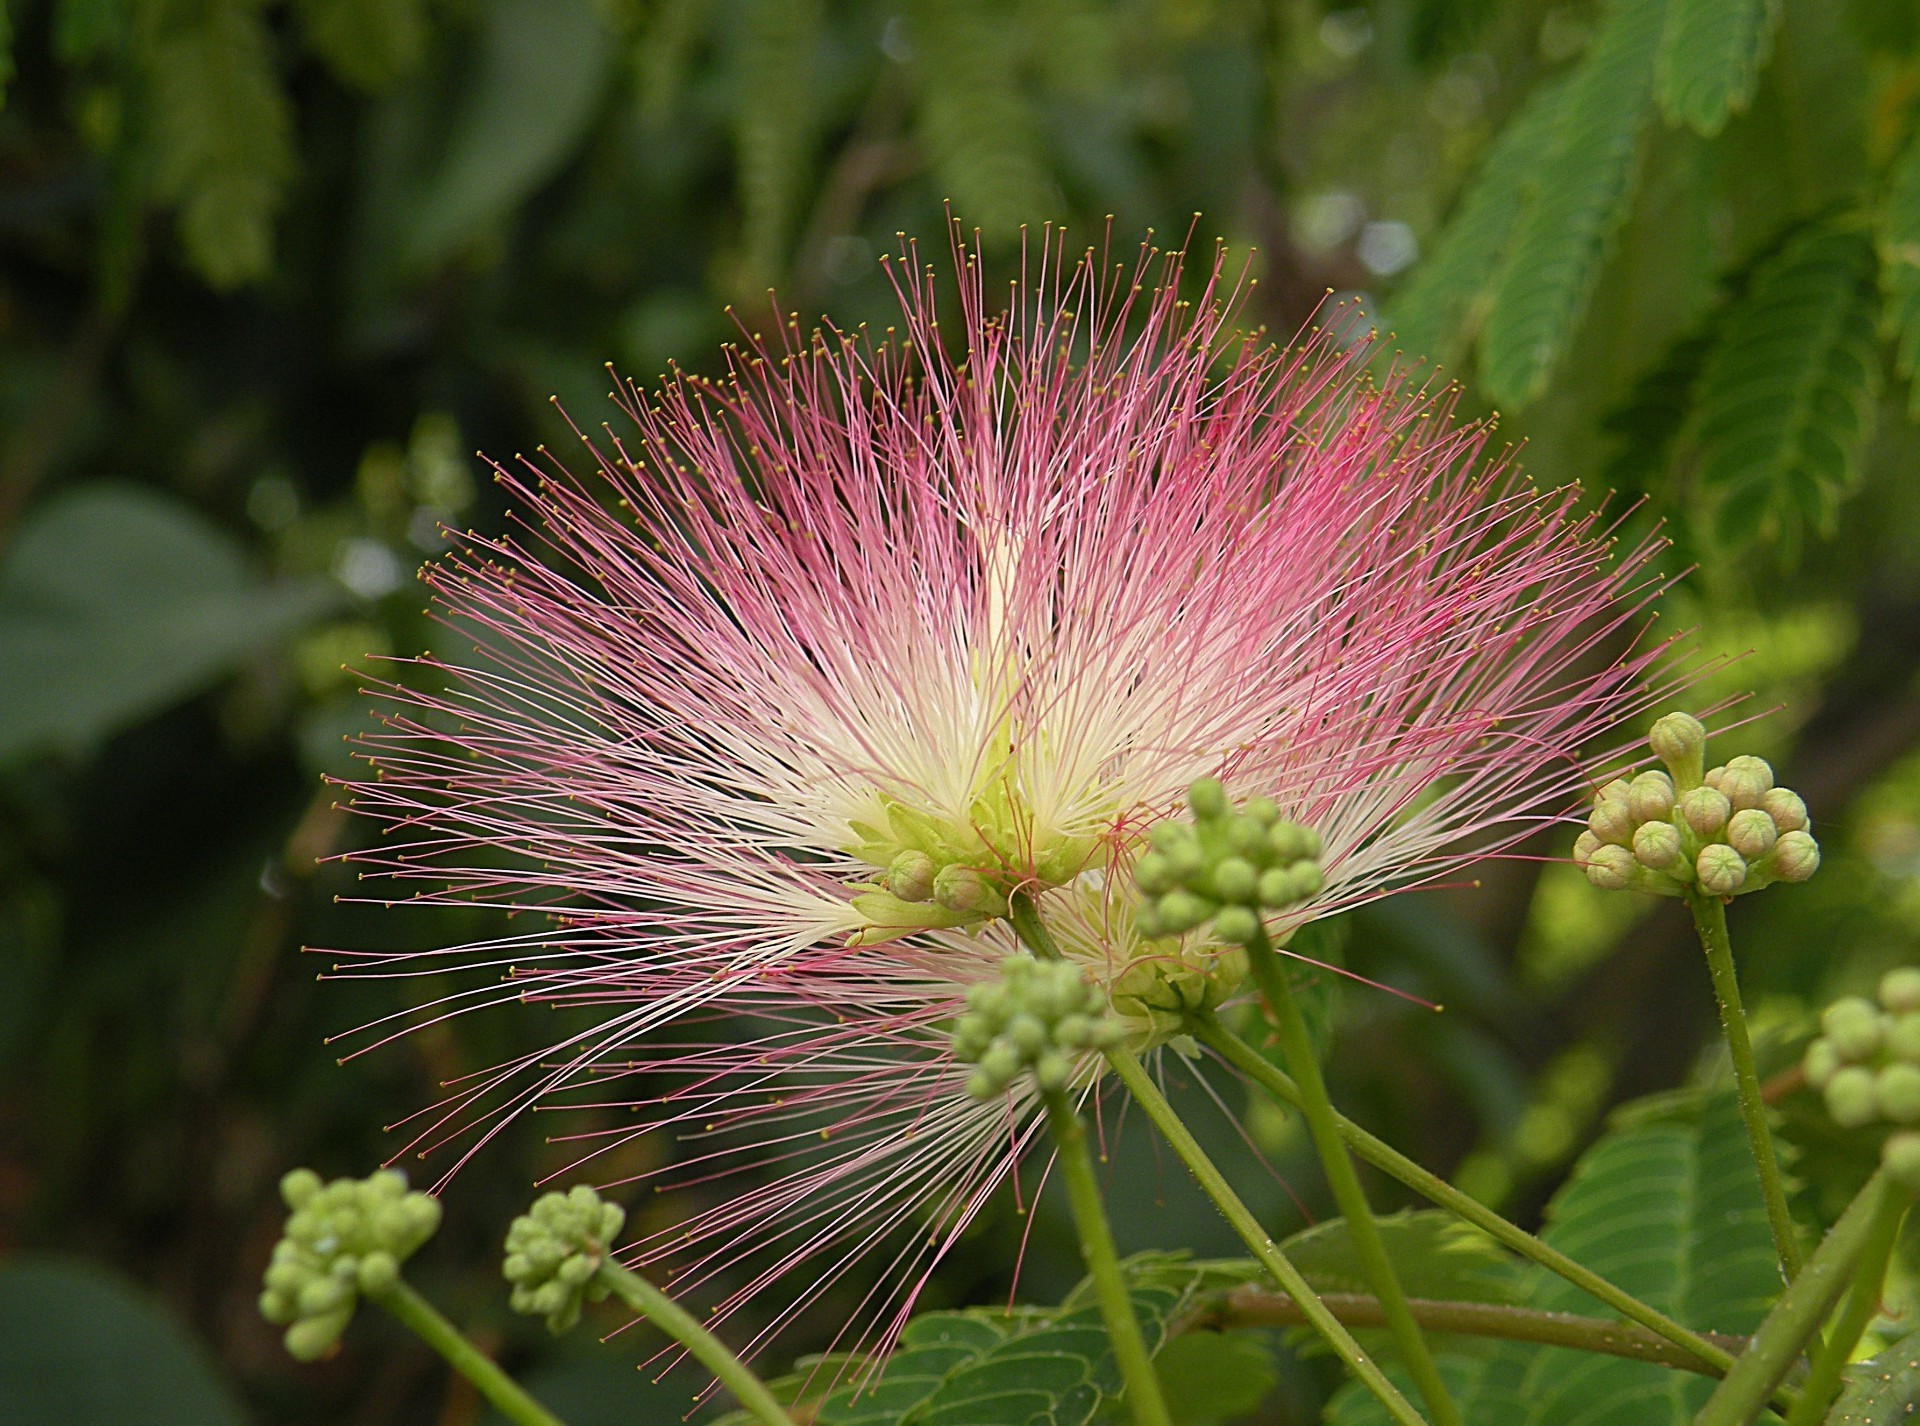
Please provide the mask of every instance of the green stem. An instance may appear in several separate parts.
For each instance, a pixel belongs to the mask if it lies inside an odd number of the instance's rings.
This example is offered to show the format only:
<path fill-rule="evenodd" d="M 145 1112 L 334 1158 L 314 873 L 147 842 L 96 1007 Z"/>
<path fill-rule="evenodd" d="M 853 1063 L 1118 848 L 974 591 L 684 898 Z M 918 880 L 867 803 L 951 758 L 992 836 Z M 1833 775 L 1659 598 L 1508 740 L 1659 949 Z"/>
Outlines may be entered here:
<path fill-rule="evenodd" d="M 736 1397 L 740 1404 L 767 1426 L 795 1426 L 791 1417 L 762 1381 L 719 1340 L 706 1330 L 692 1315 L 643 1276 L 607 1258 L 597 1271 L 600 1282 L 621 1301 L 679 1343 Z"/>
<path fill-rule="evenodd" d="M 1495 1240 L 1555 1273 L 1632 1320 L 1688 1352 L 1718 1376 L 1731 1367 L 1734 1356 L 1513 1224 L 1343 1116 L 1337 1123 L 1342 1137 L 1357 1154 L 1439 1206 L 1488 1233 Z M 1300 1109 L 1304 1096 L 1296 1083 L 1211 1015 L 1195 1018 L 1191 1027 L 1195 1036 L 1231 1065 L 1280 1100 Z"/>
<path fill-rule="evenodd" d="M 1787 1426 L 1816 1426 L 1837 1394 L 1844 1369 L 1865 1330 L 1879 1308 L 1882 1299 L 1886 1270 L 1912 1196 L 1889 1185 L 1876 1209 L 1854 1274 L 1852 1286 L 1833 1331 L 1815 1353 L 1809 1375 L 1801 1389 L 1801 1401 L 1788 1419 Z"/>
<path fill-rule="evenodd" d="M 1282 1051 L 1302 1095 L 1300 1108 L 1364 1273 L 1379 1300 L 1396 1345 L 1437 1426 L 1463 1426 L 1419 1325 L 1411 1312 L 1338 1125 L 1310 1033 L 1287 976 L 1263 929 L 1247 946 L 1250 965 L 1278 1029 Z"/>
<path fill-rule="evenodd" d="M 1172 1426 L 1151 1358 L 1134 1312 L 1102 1200 L 1083 1122 L 1064 1093 L 1055 1092 L 1044 1095 L 1047 1117 L 1082 1250 L 1125 1387 L 1124 1397 L 1136 1426 Z"/>
<path fill-rule="evenodd" d="M 1771 1394 L 1809 1342 L 1850 1281 L 1854 1266 L 1872 1238 L 1885 1198 L 1898 1195 L 1881 1172 L 1876 1172 L 1842 1215 L 1761 1324 L 1748 1349 L 1738 1359 L 1695 1420 L 1695 1426 L 1745 1426 L 1756 1419 Z"/>
<path fill-rule="evenodd" d="M 1782 1266 L 1790 1283 L 1804 1265 L 1771 1138 L 1764 1101 L 1742 1004 L 1724 908 L 1721 899 L 1695 892 L 1688 899 L 1697 932 L 1705 951 L 1735 1074 L 1740 1106 L 1761 1182 L 1770 1226 Z"/>
<path fill-rule="evenodd" d="M 1423 1329 L 1433 1333 L 1519 1341 L 1570 1348 L 1660 1364 L 1709 1376 L 1716 1375 L 1689 1352 L 1638 1325 L 1609 1319 L 1509 1305 L 1452 1300 L 1409 1298 L 1408 1307 Z M 1306 1322 L 1296 1302 L 1263 1289 L 1249 1286 L 1233 1289 L 1219 1306 L 1204 1314 L 1198 1324 L 1222 1330 L 1248 1326 L 1301 1326 Z M 1379 1299 L 1361 1294 L 1327 1293 L 1319 1297 L 1336 1319 L 1348 1327 L 1382 1327 L 1387 1321 Z M 1748 1338 L 1722 1337 L 1719 1344 L 1735 1354 L 1747 1348 Z"/>
<path fill-rule="evenodd" d="M 508 1420 L 520 1426 L 563 1426 L 558 1417 L 553 1416 L 467 1338 L 453 1324 L 403 1280 L 397 1280 L 384 1291 L 370 1295 L 374 1301 L 437 1352 Z"/>
<path fill-rule="evenodd" d="M 1288 1260 L 1218 1170 L 1131 1051 L 1117 1046 L 1106 1051 L 1107 1061 L 1215 1205 L 1312 1326 L 1401 1426 L 1424 1426 L 1423 1419 L 1320 1300 L 1306 1280 Z"/>

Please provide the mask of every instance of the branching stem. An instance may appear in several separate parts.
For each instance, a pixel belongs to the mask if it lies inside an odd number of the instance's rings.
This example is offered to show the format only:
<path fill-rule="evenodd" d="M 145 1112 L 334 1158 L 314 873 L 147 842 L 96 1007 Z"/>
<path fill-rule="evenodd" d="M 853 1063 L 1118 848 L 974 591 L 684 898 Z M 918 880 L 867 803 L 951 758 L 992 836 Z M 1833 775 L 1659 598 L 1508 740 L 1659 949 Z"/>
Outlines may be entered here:
<path fill-rule="evenodd" d="M 451 1322 L 403 1280 L 396 1280 L 389 1288 L 369 1296 L 381 1307 L 443 1357 L 462 1376 L 472 1383 L 482 1396 L 516 1426 L 563 1426 L 559 1419 L 549 1412 L 454 1326 Z"/>
<path fill-rule="evenodd" d="M 1911 1203 L 1911 1195 L 1890 1184 L 1877 1206 L 1853 1276 L 1853 1283 L 1834 1328 L 1814 1355 L 1811 1370 L 1801 1390 L 1801 1400 L 1788 1419 L 1787 1426 L 1818 1426 L 1838 1390 L 1843 1370 L 1881 1302 L 1887 1268 L 1905 1215 Z"/>
<path fill-rule="evenodd" d="M 795 1426 L 790 1415 L 754 1372 L 682 1307 L 643 1276 L 607 1258 L 598 1269 L 599 1279 L 615 1296 L 685 1348 L 765 1426 Z"/>

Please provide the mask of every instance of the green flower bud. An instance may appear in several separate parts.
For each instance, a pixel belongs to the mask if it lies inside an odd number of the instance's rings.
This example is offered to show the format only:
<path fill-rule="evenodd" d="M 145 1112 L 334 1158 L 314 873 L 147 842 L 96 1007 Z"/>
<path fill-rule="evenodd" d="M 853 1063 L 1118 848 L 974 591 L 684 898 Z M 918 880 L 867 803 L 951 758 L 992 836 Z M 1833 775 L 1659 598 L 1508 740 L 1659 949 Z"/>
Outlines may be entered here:
<path fill-rule="evenodd" d="M 1773 821 L 1780 832 L 1810 830 L 1810 822 L 1805 804 L 1798 794 L 1787 788 L 1776 786 L 1766 793 L 1760 805 Z"/>
<path fill-rule="evenodd" d="M 1920 1012 L 1907 1012 L 1891 1018 L 1884 1031 L 1885 1048 L 1888 1054 L 1906 1062 L 1920 1064 Z"/>
<path fill-rule="evenodd" d="M 975 869 L 951 864 L 939 870 L 932 882 L 932 895 L 935 903 L 949 910 L 968 913 L 990 911 L 998 898 L 987 878 Z"/>
<path fill-rule="evenodd" d="M 1258 795 L 1249 799 L 1243 806 L 1243 814 L 1261 828 L 1270 828 L 1278 822 L 1280 815 L 1278 804 L 1270 797 Z"/>
<path fill-rule="evenodd" d="M 1214 919 L 1214 933 L 1222 941 L 1236 945 L 1248 945 L 1257 940 L 1262 930 L 1260 919 L 1254 911 L 1242 905 L 1232 905 L 1221 908 Z"/>
<path fill-rule="evenodd" d="M 314 1317 L 304 1317 L 290 1325 L 282 1336 L 287 1352 L 297 1360 L 305 1362 L 317 1361 L 332 1352 L 351 1319 L 353 1309 L 349 1306 Z"/>
<path fill-rule="evenodd" d="M 1603 890 L 1624 890 L 1630 883 L 1638 865 L 1631 851 L 1624 847 L 1605 844 L 1596 850 L 1585 868 L 1585 874 L 1592 885 Z"/>
<path fill-rule="evenodd" d="M 1758 808 L 1748 808 L 1734 813 L 1729 821 L 1726 835 L 1728 843 L 1749 862 L 1756 861 L 1771 851 L 1778 838 L 1778 830 L 1766 812 Z"/>
<path fill-rule="evenodd" d="M 1195 817 L 1202 820 L 1214 820 L 1225 816 L 1228 810 L 1228 801 L 1223 784 L 1217 779 L 1208 777 L 1197 780 L 1189 787 L 1188 802 Z"/>
<path fill-rule="evenodd" d="M 1051 1042 L 1050 1027 L 1033 1014 L 1022 1013 L 1015 1015 L 1008 1020 L 1001 1033 L 1022 1057 L 1035 1056 Z"/>
<path fill-rule="evenodd" d="M 324 1186 L 323 1181 L 317 1173 L 309 1168 L 301 1167 L 290 1171 L 281 1178 L 280 1189 L 283 1199 L 290 1210 L 299 1211 L 319 1196 Z"/>
<path fill-rule="evenodd" d="M 1639 827 L 1634 834 L 1632 848 L 1634 857 L 1643 867 L 1657 871 L 1669 869 L 1683 860 L 1684 849 L 1680 832 L 1668 821 L 1650 821 Z"/>
<path fill-rule="evenodd" d="M 1634 828 L 1634 820 L 1626 800 L 1607 799 L 1596 804 L 1588 820 L 1589 829 L 1603 843 L 1624 847 L 1630 842 Z"/>
<path fill-rule="evenodd" d="M 1225 822 L 1227 846 L 1240 857 L 1257 864 L 1263 863 L 1271 858 L 1270 829 L 1252 819 L 1242 816 L 1233 816 Z"/>
<path fill-rule="evenodd" d="M 1625 801 L 1629 795 L 1631 784 L 1626 778 L 1614 778 L 1600 788 L 1594 795 L 1594 802 L 1609 801 Z"/>
<path fill-rule="evenodd" d="M 1107 1015 L 1103 995 L 1085 981 L 1076 965 L 1065 961 L 1039 962 L 1027 956 L 1013 956 L 1002 963 L 998 996 L 969 995 L 969 1009 L 954 1029 L 953 1050 L 956 1060 L 977 1065 L 967 1084 L 968 1094 L 983 1101 L 998 1098 L 1024 1071 L 1032 1070 L 1042 1090 L 1051 1093 L 1069 1086 L 1080 1052 L 1111 1044 L 1118 1028 Z"/>
<path fill-rule="evenodd" d="M 1851 1063 L 1857 1063 L 1872 1057 L 1880 1048 L 1884 1024 L 1883 1017 L 1871 1002 L 1856 996 L 1837 1000 L 1827 1007 L 1821 1017 L 1822 1031 L 1842 1060 Z"/>
<path fill-rule="evenodd" d="M 1574 864 L 1583 871 L 1595 851 L 1603 844 L 1590 828 L 1584 828 L 1576 838 L 1573 848 L 1572 857 Z"/>
<path fill-rule="evenodd" d="M 398 1277 L 398 1264 L 389 1252 L 375 1251 L 368 1254 L 360 1260 L 356 1276 L 357 1286 L 361 1292 L 371 1295 L 377 1295 L 391 1288 Z"/>
<path fill-rule="evenodd" d="M 1736 894 L 1746 882 L 1747 864 L 1740 854 L 1730 846 L 1716 843 L 1703 848 L 1696 861 L 1695 867 L 1701 889 L 1711 895 L 1728 896 Z"/>
<path fill-rule="evenodd" d="M 919 904 L 932 900 L 937 869 L 933 859 L 925 852 L 907 849 L 894 858 L 887 872 L 886 889 L 903 902 Z"/>
<path fill-rule="evenodd" d="M 597 1275 L 609 1256 L 611 1244 L 624 1222 L 624 1209 L 603 1199 L 590 1185 L 577 1185 L 566 1192 L 547 1192 L 512 1223 L 506 1236 L 503 1275 L 512 1286 L 511 1305 L 517 1312 L 544 1317 L 550 1332 L 564 1332 L 578 1321 L 585 1302 L 602 1300 L 609 1290 Z"/>
<path fill-rule="evenodd" d="M 1719 785 L 1734 811 L 1760 808 L 1766 795 L 1774 787 L 1774 776 L 1770 765 L 1760 758 L 1751 756 L 1738 756 L 1728 761 Z"/>
<path fill-rule="evenodd" d="M 1889 1136 L 1882 1148 L 1882 1164 L 1891 1179 L 1911 1192 L 1920 1192 L 1920 1133 L 1900 1132 Z"/>
<path fill-rule="evenodd" d="M 1920 1122 L 1920 1066 L 1897 1061 L 1878 1070 L 1875 1088 L 1876 1100 L 1881 1116 L 1901 1125 L 1913 1125 Z"/>
<path fill-rule="evenodd" d="M 1148 852 L 1141 857 L 1135 867 L 1136 884 L 1142 893 L 1149 896 L 1161 896 L 1172 890 L 1176 884 L 1173 868 L 1167 857 L 1157 852 Z"/>
<path fill-rule="evenodd" d="M 1825 1086 L 1824 1096 L 1830 1115 L 1837 1124 L 1844 1128 L 1860 1128 L 1874 1121 L 1878 1114 L 1874 1072 L 1860 1065 L 1850 1065 L 1837 1071 Z"/>
<path fill-rule="evenodd" d="M 1218 908 L 1218 904 L 1209 899 L 1184 890 L 1176 890 L 1163 897 L 1158 904 L 1158 920 L 1169 934 L 1180 934 L 1195 928 L 1211 917 Z"/>
<path fill-rule="evenodd" d="M 1678 789 L 1684 791 L 1698 785 L 1701 779 L 1707 735 L 1705 728 L 1695 717 L 1683 712 L 1665 714 L 1654 723 L 1649 735 L 1649 743 L 1654 753 L 1668 768 Z"/>
<path fill-rule="evenodd" d="M 1879 1002 L 1887 1011 L 1899 1014 L 1920 1011 L 1920 967 L 1902 967 L 1889 972 L 1880 981 L 1878 991 Z"/>
<path fill-rule="evenodd" d="M 1732 810 L 1726 797 L 1711 787 L 1695 787 L 1683 795 L 1677 804 L 1682 820 L 1702 839 L 1716 839 L 1721 835 Z"/>
<path fill-rule="evenodd" d="M 1057 1093 L 1065 1089 L 1070 1082 L 1073 1062 L 1067 1055 L 1058 1050 L 1049 1049 L 1038 1056 L 1034 1061 L 1033 1070 L 1037 1084 L 1045 1093 Z"/>
<path fill-rule="evenodd" d="M 1806 831 L 1790 831 L 1780 835 L 1769 860 L 1769 866 L 1774 876 L 1785 882 L 1804 882 L 1816 872 L 1820 864 L 1820 852 L 1817 841 Z"/>
<path fill-rule="evenodd" d="M 1803 1059 L 1803 1073 L 1808 1085 L 1817 1090 L 1823 1089 L 1841 1066 L 1841 1060 L 1831 1041 L 1819 1036 L 1810 1043 Z"/>
<path fill-rule="evenodd" d="M 1626 803 L 1635 822 L 1645 823 L 1668 818 L 1671 814 L 1676 798 L 1673 782 L 1667 774 L 1659 771 L 1646 771 L 1635 777 L 1630 784 Z"/>
<path fill-rule="evenodd" d="M 1213 872 L 1213 888 L 1223 902 L 1247 904 L 1256 900 L 1259 877 L 1259 873 L 1251 862 L 1241 857 L 1226 857 L 1216 865 Z M 1254 829 L 1263 845 L 1266 837 L 1256 824 L 1244 823 Z"/>

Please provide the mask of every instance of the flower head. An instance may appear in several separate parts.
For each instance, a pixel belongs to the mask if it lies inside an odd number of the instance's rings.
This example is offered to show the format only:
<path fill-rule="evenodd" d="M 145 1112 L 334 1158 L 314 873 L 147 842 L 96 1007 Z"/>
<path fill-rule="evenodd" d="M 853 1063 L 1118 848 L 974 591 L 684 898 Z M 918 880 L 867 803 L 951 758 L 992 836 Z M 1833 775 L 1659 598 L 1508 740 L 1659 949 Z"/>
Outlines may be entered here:
<path fill-rule="evenodd" d="M 1018 945 L 1002 918 L 1013 897 L 1034 897 L 1058 940 L 1149 1045 L 1175 1031 L 1180 1006 L 1245 959 L 1201 929 L 1149 938 L 1134 920 L 1133 868 L 1153 828 L 1202 777 L 1314 833 L 1321 875 L 1270 912 L 1276 941 L 1304 920 L 1447 874 L 1567 809 L 1585 788 L 1580 751 L 1648 697 L 1641 677 L 1658 655 L 1626 631 L 1653 591 L 1644 547 L 1618 560 L 1595 516 L 1483 454 L 1486 428 L 1453 420 L 1448 397 L 1368 378 L 1365 352 L 1315 331 L 1284 350 L 1236 329 L 1248 286 L 1148 250 L 1131 266 L 1049 244 L 997 312 L 973 255 L 960 246 L 957 322 L 911 248 L 894 271 L 905 315 L 887 339 L 796 326 L 732 352 L 724 380 L 675 373 L 655 397 L 622 388 L 628 430 L 584 439 L 594 470 L 581 478 L 552 462 L 499 471 L 524 520 L 524 538 L 472 540 L 425 575 L 467 651 L 421 662 L 428 687 L 397 686 L 354 802 L 391 832 L 363 861 L 421 887 L 418 899 L 554 911 L 551 925 L 431 961 L 510 968 L 505 995 L 601 1007 L 595 1029 L 462 1088 L 422 1139 L 450 1137 L 574 1088 L 648 1095 L 643 1122 L 709 1136 L 699 1172 L 787 1159 L 789 1168 L 645 1246 L 692 1254 L 684 1283 L 727 1272 L 733 1304 L 803 1261 L 826 1262 L 792 1310 L 898 1229 L 894 1274 L 911 1285 L 1006 1175 L 1032 1131 L 1030 1083 L 983 1107 L 951 1051 L 950 1020 Z M 710 1020 L 729 1032 L 666 1044 L 651 1032 Z M 401 958 L 364 955 L 361 968 L 392 974 Z"/>

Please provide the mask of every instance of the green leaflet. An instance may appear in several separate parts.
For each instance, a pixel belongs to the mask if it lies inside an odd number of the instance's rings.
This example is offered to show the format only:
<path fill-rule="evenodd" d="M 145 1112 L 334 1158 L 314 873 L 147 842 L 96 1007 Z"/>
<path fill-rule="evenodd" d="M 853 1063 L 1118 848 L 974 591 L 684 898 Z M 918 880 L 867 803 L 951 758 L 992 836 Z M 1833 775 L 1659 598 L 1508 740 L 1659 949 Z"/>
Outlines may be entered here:
<path fill-rule="evenodd" d="M 1582 316 L 1611 238 L 1627 213 L 1636 174 L 1641 132 L 1652 106 L 1654 62 L 1667 0 L 1614 0 L 1588 54 L 1568 81 L 1559 104 L 1552 141 L 1538 163 L 1538 181 L 1498 276 L 1480 345 L 1481 382 L 1494 401 L 1517 408 L 1541 394 Z"/>
<path fill-rule="evenodd" d="M 1727 312 L 1701 377 L 1688 444 L 1699 493 L 1708 506 L 1717 540 L 1738 551 L 1762 538 L 1795 542 L 1802 524 L 1830 533 L 1839 502 L 1858 478 L 1857 454 L 1871 423 L 1881 368 L 1875 345 L 1874 253 L 1866 233 L 1846 224 L 1822 224 L 1803 231 L 1757 270 L 1746 294 Z"/>
<path fill-rule="evenodd" d="M 1420 1210 L 1380 1216 L 1376 1223 L 1406 1294 L 1414 1297 L 1511 1304 L 1523 1301 L 1530 1286 L 1517 1259 L 1485 1235 L 1441 1210 Z M 1282 1245 L 1283 1251 L 1317 1291 L 1366 1294 L 1373 1293 L 1344 1219 L 1332 1219 L 1291 1236 Z"/>
<path fill-rule="evenodd" d="M 1770 46 L 1780 11 L 1778 0 L 1670 0 L 1656 65 L 1659 104 L 1670 122 L 1686 124 L 1705 136 L 1717 135 L 1731 115 L 1744 109 L 1751 100 Z"/>
<path fill-rule="evenodd" d="M 1879 217 L 1878 233 L 1881 280 L 1886 299 L 1884 324 L 1894 343 L 1897 371 L 1910 381 L 1920 370 L 1920 132 L 1916 132 L 1893 166 Z M 1909 389 L 1908 413 L 1920 420 L 1920 382 Z"/>
<path fill-rule="evenodd" d="M 1555 133 L 1564 86 L 1555 82 L 1537 89 L 1492 145 L 1477 176 L 1446 225 L 1432 253 L 1414 268 L 1409 281 L 1389 305 L 1386 324 L 1397 348 L 1447 364 L 1458 358 L 1485 316 L 1486 299 L 1519 218 L 1525 196 L 1530 192 Z"/>
<path fill-rule="evenodd" d="M 1011 237 L 1021 225 L 1054 212 L 1058 202 L 1040 138 L 1041 124 L 1018 73 L 1016 47 L 1019 30 L 1010 13 L 984 0 L 915 0 L 908 13 L 919 83 L 918 132 L 942 188 L 953 201 L 955 216 L 968 228 L 978 226 L 990 241 Z"/>
<path fill-rule="evenodd" d="M 801 196 L 807 189 L 819 108 L 813 84 L 811 59 L 822 45 L 822 12 L 817 0 L 747 0 L 740 17 L 735 62 L 734 131 L 738 156 L 746 284 L 764 286 L 780 276 Z"/>
<path fill-rule="evenodd" d="M 1735 1100 L 1730 1093 L 1643 1101 L 1585 1154 L 1549 1208 L 1546 1241 L 1695 1328 L 1742 1333 L 1755 1327 L 1781 1286 L 1758 1184 Z M 1464 1414 L 1476 1426 L 1683 1426 L 1711 1391 L 1710 1379 L 1648 1363 L 1563 1349 L 1508 1343 L 1447 1343 L 1441 1361 Z M 1527 1304 L 1537 1308 L 1605 1315 L 1602 1305 L 1547 1272 L 1529 1269 Z M 1335 1426 L 1374 1426 L 1385 1418 L 1369 1396 L 1351 1384 L 1337 1394 L 1328 1419 Z"/>
<path fill-rule="evenodd" d="M 1895 1342 L 1873 1358 L 1847 1368 L 1841 1393 L 1826 1417 L 1827 1426 L 1906 1426 L 1920 1410 L 1920 1332 L 1915 1332 Z"/>

